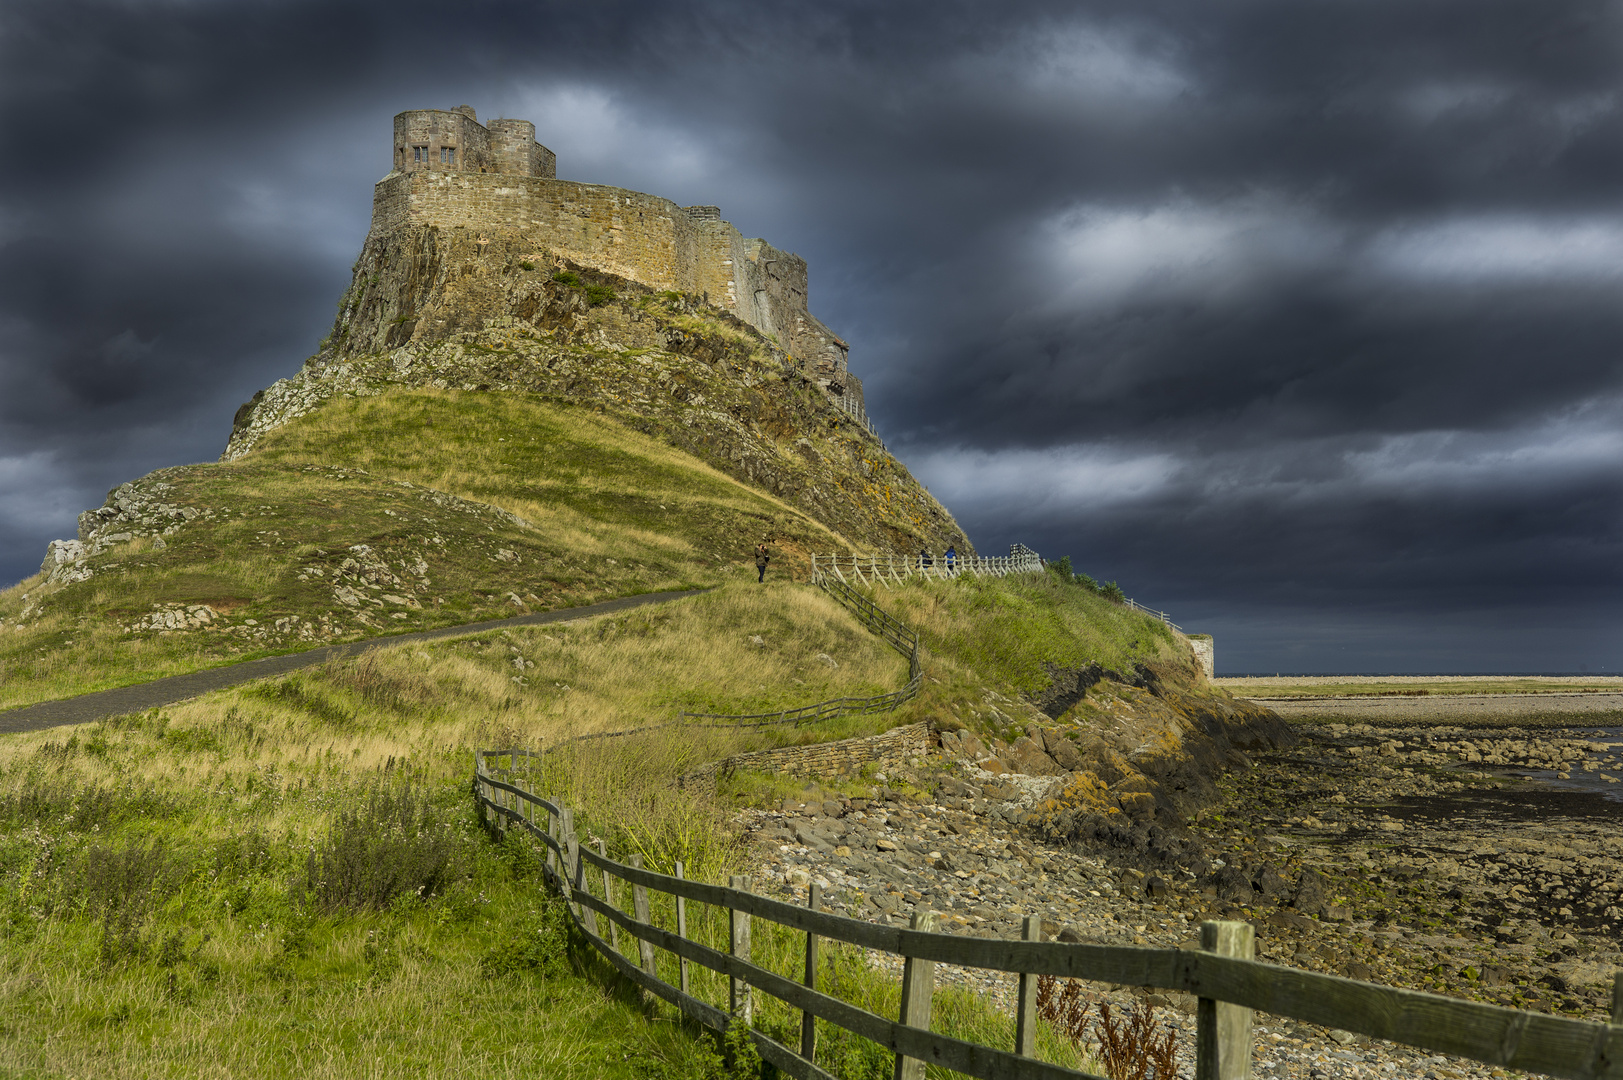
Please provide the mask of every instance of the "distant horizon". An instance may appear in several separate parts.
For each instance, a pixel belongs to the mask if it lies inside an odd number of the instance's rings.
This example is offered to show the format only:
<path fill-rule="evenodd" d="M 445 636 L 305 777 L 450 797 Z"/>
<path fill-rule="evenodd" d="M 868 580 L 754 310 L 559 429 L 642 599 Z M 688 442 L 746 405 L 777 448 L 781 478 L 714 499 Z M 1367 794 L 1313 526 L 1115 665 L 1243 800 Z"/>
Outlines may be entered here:
<path fill-rule="evenodd" d="M 1608 673 L 1604 668 L 1596 671 L 1533 671 L 1493 672 L 1480 671 L 1394 672 L 1375 672 L 1359 671 L 1327 672 L 1323 671 L 1301 672 L 1286 671 L 1233 673 L 1219 672 L 1213 678 L 1348 678 L 1523 678 L 1536 677 L 1547 678 L 1585 678 L 1602 677 L 1623 678 L 1623 669 Z"/>

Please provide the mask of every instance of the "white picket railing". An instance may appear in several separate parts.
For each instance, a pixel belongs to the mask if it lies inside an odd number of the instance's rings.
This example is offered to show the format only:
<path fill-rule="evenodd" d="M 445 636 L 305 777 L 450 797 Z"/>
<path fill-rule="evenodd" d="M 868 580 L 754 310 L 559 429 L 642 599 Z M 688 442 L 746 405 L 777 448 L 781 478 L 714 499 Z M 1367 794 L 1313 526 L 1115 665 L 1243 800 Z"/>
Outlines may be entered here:
<path fill-rule="evenodd" d="M 982 577 L 1003 577 L 1007 575 L 1042 572 L 1046 565 L 1038 553 L 1022 544 L 1013 544 L 1009 556 L 982 556 L 921 552 L 917 555 L 903 554 L 867 555 L 811 554 L 811 579 L 815 583 L 827 578 L 848 584 L 879 585 L 888 588 L 910 577 L 944 580 L 967 574 Z M 1166 612 L 1150 608 L 1124 596 L 1121 602 L 1131 609 L 1156 618 L 1172 629 L 1181 633 L 1183 629 L 1172 621 Z"/>
<path fill-rule="evenodd" d="M 826 576 L 849 584 L 879 584 L 887 588 L 911 576 L 944 580 L 966 574 L 977 576 L 1000 577 L 1017 573 L 1037 573 L 1043 570 L 1043 563 L 1034 553 L 997 557 L 954 555 L 950 557 L 937 553 L 923 553 L 916 555 L 812 555 L 812 581 L 817 582 Z"/>

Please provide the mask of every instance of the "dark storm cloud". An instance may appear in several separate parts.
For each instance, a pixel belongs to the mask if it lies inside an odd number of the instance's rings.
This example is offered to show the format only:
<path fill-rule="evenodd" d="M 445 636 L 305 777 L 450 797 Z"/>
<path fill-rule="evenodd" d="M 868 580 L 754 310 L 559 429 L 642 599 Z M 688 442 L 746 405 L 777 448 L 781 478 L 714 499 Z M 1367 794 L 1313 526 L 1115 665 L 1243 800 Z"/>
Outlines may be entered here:
<path fill-rule="evenodd" d="M 0 102 L 11 158 L 0 179 L 0 577 L 15 579 L 109 486 L 149 468 L 217 454 L 237 401 L 293 370 L 323 334 L 367 225 L 371 184 L 387 167 L 388 117 L 403 108 L 458 104 L 533 119 L 565 175 L 705 204 L 812 262 L 812 309 L 850 340 L 880 428 L 985 547 L 1024 539 L 1216 631 L 1221 667 L 1449 667 L 1617 664 L 1619 579 L 1619 345 L 1623 343 L 1623 17 L 1616 2 L 1303 3 L 761 4 L 87 3 L 12 3 L 0 21 Z"/>

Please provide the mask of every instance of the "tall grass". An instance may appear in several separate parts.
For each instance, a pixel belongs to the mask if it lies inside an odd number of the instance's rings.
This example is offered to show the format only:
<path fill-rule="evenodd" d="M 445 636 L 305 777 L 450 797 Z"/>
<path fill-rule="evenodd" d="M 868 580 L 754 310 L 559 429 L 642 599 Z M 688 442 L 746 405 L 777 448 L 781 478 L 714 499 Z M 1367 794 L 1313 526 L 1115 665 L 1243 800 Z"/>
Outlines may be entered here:
<path fill-rule="evenodd" d="M 919 629 L 928 650 L 979 673 L 984 679 L 1028 693 L 1038 693 L 1050 684 L 1046 664 L 1079 668 L 1092 663 L 1127 674 L 1143 662 L 1190 663 L 1186 649 L 1160 620 L 1121 606 L 1049 573 L 993 578 L 960 577 L 944 583 L 909 579 L 877 598 L 897 617 Z"/>

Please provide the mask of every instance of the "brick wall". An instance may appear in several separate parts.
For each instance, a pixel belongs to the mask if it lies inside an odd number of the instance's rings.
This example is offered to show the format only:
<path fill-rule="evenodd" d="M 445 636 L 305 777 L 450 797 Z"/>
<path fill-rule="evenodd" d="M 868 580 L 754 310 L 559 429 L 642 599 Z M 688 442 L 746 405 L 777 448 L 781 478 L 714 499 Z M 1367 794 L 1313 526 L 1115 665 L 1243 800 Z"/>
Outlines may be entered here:
<path fill-rule="evenodd" d="M 719 777 L 740 769 L 775 772 L 797 777 L 854 775 L 865 765 L 872 763 L 883 769 L 903 766 L 911 758 L 924 754 L 931 744 L 928 723 L 918 723 L 895 728 L 876 736 L 739 754 L 704 766 L 681 777 L 680 784 L 686 788 L 714 788 Z"/>

